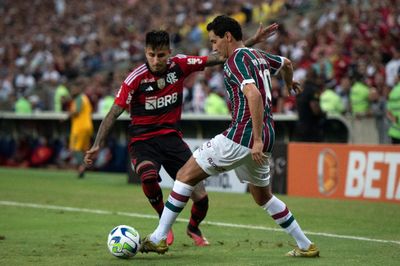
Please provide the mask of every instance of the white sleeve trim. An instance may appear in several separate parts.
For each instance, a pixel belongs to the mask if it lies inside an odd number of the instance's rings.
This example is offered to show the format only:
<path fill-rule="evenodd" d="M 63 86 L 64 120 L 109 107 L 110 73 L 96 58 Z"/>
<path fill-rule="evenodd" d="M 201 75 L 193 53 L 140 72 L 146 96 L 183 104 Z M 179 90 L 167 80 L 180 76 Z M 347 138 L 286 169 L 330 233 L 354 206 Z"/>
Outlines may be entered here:
<path fill-rule="evenodd" d="M 280 66 L 276 71 L 273 76 L 275 76 L 279 73 L 282 68 L 284 64 L 285 57 L 279 56 L 277 56 L 281 58 L 282 62 Z"/>
<path fill-rule="evenodd" d="M 241 87 L 240 88 L 242 92 L 243 90 L 243 89 L 246 84 L 249 84 L 254 83 L 255 85 L 255 80 L 251 78 L 251 79 L 242 80 L 244 81 L 241 83 Z"/>

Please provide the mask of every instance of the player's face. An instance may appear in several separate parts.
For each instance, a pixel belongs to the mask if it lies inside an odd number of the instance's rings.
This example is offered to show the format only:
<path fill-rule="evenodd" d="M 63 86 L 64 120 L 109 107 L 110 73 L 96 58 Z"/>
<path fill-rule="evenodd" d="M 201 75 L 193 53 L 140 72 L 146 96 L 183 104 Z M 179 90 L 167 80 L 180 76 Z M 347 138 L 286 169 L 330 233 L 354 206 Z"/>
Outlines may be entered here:
<path fill-rule="evenodd" d="M 211 43 L 213 52 L 217 52 L 221 55 L 220 56 L 226 59 L 228 58 L 227 42 L 227 38 L 225 36 L 222 38 L 218 36 L 213 32 L 215 31 L 210 31 L 209 34 L 209 39 Z"/>
<path fill-rule="evenodd" d="M 169 48 L 170 47 L 163 46 L 165 47 L 160 47 L 156 48 L 148 47 L 145 48 L 145 55 L 149 66 L 151 71 L 156 72 L 162 72 L 166 70 L 167 66 L 167 62 L 170 56 L 171 52 Z"/>

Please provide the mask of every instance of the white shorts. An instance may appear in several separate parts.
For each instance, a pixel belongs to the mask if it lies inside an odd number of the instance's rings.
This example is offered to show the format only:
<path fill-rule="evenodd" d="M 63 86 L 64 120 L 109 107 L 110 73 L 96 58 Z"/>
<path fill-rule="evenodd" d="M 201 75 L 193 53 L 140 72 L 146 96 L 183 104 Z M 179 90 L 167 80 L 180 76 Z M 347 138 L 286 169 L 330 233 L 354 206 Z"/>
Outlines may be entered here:
<path fill-rule="evenodd" d="M 263 187 L 268 186 L 270 182 L 270 174 L 269 159 L 264 165 L 260 166 L 252 159 L 251 153 L 251 149 L 236 143 L 221 134 L 219 134 L 209 141 L 202 144 L 193 154 L 195 159 L 198 164 L 207 174 L 212 175 L 231 170 L 234 170 L 239 179 L 243 183 L 250 183 L 256 186 Z M 265 154 L 269 157 L 270 157 L 270 154 Z"/>

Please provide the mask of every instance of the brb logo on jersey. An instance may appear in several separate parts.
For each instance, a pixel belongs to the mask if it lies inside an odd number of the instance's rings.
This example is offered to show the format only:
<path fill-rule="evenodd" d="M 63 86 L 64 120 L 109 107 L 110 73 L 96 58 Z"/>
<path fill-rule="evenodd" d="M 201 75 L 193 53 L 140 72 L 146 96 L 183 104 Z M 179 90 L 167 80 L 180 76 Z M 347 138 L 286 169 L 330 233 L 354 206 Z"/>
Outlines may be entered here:
<path fill-rule="evenodd" d="M 148 110 L 153 110 L 165 107 L 175 103 L 176 102 L 177 102 L 178 97 L 178 93 L 176 92 L 170 95 L 167 95 L 159 97 L 156 96 L 146 97 L 145 104 L 145 109 Z"/>

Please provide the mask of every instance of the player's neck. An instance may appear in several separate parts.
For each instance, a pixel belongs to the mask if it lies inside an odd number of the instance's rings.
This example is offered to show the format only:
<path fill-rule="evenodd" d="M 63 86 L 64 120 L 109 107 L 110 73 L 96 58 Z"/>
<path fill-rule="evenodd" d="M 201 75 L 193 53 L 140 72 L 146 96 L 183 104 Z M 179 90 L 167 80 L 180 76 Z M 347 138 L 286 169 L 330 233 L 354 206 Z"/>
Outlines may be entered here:
<path fill-rule="evenodd" d="M 244 48 L 245 46 L 243 42 L 244 41 L 235 41 L 237 42 L 232 42 L 230 46 L 229 52 L 229 56 L 231 56 L 236 50 L 240 48 Z"/>

